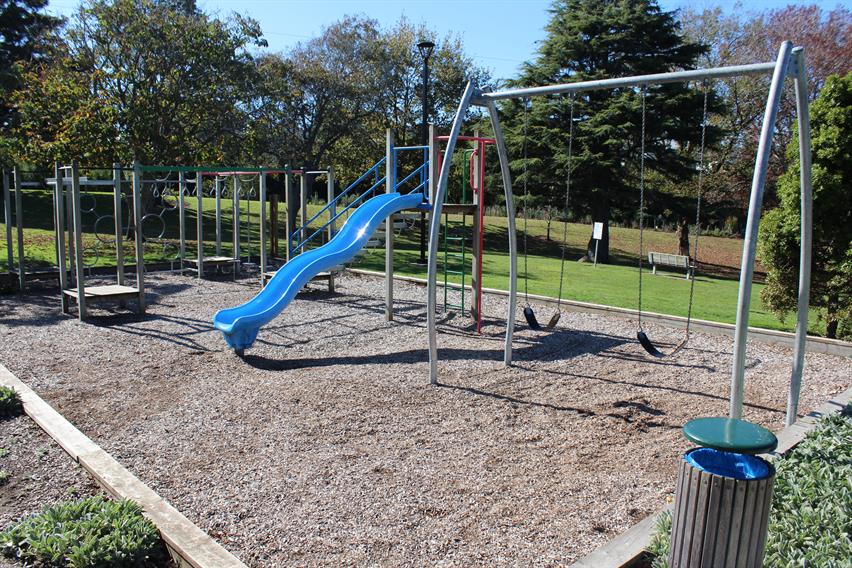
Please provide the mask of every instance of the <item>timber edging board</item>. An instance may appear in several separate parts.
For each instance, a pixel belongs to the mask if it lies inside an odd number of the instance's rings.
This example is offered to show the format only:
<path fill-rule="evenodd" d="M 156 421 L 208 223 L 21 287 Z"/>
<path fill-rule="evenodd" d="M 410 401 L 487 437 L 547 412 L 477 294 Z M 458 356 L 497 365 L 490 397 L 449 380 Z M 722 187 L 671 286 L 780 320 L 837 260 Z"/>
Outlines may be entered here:
<path fill-rule="evenodd" d="M 23 403 L 25 413 L 52 438 L 114 498 L 126 498 L 135 501 L 142 507 L 144 515 L 154 523 L 173 558 L 181 566 L 190 566 L 194 568 L 246 568 L 244 564 L 157 494 L 79 430 L 0 363 L 0 384 L 15 389 Z"/>
<path fill-rule="evenodd" d="M 649 545 L 657 519 L 665 512 L 672 509 L 672 505 L 668 505 L 661 510 L 650 515 L 626 531 L 617 536 L 572 565 L 573 568 L 626 568 L 634 564 L 643 554 Z M 801 442 L 807 433 L 813 430 L 819 418 L 842 411 L 846 404 L 852 403 L 852 386 L 845 391 L 837 395 L 808 414 L 798 419 L 796 423 L 785 428 L 777 434 L 778 446 L 772 453 L 760 455 L 765 459 L 772 460 L 788 452 Z"/>
<path fill-rule="evenodd" d="M 560 305 L 567 310 L 579 312 L 609 315 L 632 318 L 637 317 L 638 311 L 631 309 L 563 299 Z M 814 336 L 808 336 L 806 342 L 806 351 L 852 358 L 852 342 L 830 339 Z M 780 345 L 793 348 L 795 340 L 795 333 L 752 327 L 748 327 L 748 337 L 764 343 Z M 692 330 L 719 335 L 734 336 L 735 325 L 692 318 L 690 326 Z M 643 311 L 642 319 L 677 328 L 685 328 L 687 319 L 682 317 Z M 531 299 L 547 305 L 557 305 L 558 299 L 529 293 Z M 373 277 L 384 277 L 384 272 L 371 271 L 359 269 L 346 269 L 355 274 Z M 427 279 L 407 276 L 395 276 L 396 279 L 421 285 L 427 285 Z M 483 293 L 508 297 L 508 291 L 483 287 Z M 458 284 L 450 284 L 449 288 L 459 288 Z M 437 286 L 444 286 L 439 281 Z M 470 289 L 469 285 L 465 288 Z"/>

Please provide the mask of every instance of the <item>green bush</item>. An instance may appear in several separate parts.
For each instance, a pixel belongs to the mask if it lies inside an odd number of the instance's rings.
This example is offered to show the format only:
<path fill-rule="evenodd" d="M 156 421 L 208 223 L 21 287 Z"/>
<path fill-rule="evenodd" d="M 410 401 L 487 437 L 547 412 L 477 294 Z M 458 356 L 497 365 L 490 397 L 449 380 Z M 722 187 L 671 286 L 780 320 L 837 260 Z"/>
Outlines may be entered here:
<path fill-rule="evenodd" d="M 793 451 L 775 460 L 776 475 L 764 560 L 766 567 L 807 566 L 834 568 L 852 566 L 852 468 L 852 408 L 847 405 L 843 412 L 822 418 L 817 425 Z M 671 528 L 671 514 L 658 521 L 648 551 L 653 557 L 653 568 L 666 568 Z"/>
<path fill-rule="evenodd" d="M 0 418 L 13 417 L 21 414 L 23 409 L 20 397 L 14 389 L 10 387 L 0 386 Z"/>
<path fill-rule="evenodd" d="M 40 514 L 23 520 L 0 533 L 0 550 L 4 555 L 17 558 L 28 564 L 51 567 L 95 568 L 118 567 L 146 567 L 162 565 L 165 558 L 165 553 L 156 528 L 150 521 L 142 516 L 140 506 L 129 500 L 109 501 L 98 495 L 82 500 L 68 501 L 46 509 Z"/>

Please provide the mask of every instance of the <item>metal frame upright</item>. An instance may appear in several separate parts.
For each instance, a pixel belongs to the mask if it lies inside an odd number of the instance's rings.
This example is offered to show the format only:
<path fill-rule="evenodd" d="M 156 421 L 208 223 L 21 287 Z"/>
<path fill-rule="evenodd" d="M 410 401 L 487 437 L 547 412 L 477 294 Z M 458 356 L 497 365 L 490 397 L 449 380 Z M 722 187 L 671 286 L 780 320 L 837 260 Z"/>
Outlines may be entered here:
<path fill-rule="evenodd" d="M 773 134 L 785 76 L 795 78 L 795 94 L 799 125 L 799 144 L 801 167 L 801 243 L 798 308 L 794 354 L 786 421 L 790 425 L 796 418 L 799 392 L 801 388 L 810 286 L 812 217 L 811 148 L 804 50 L 786 41 L 781 44 L 776 61 L 762 63 L 588 81 L 490 92 L 476 89 L 472 83 L 467 84 L 456 112 L 438 179 L 431 178 L 432 189 L 429 193 L 432 207 L 428 261 L 427 310 L 427 324 L 429 339 L 430 383 L 438 382 L 438 360 L 436 317 L 437 257 L 440 240 L 440 217 L 453 155 L 465 114 L 471 105 L 484 107 L 488 112 L 495 136 L 506 200 L 510 265 L 510 284 L 504 354 L 504 362 L 508 367 L 512 362 L 512 343 L 517 303 L 517 249 L 512 181 L 507 152 L 496 101 L 619 88 L 639 88 L 653 84 L 683 82 L 751 75 L 772 75 L 755 163 L 742 257 L 731 375 L 730 416 L 739 419 L 742 414 L 749 312 L 759 221 Z"/>
<path fill-rule="evenodd" d="M 57 229 L 57 251 L 61 289 L 61 305 L 63 313 L 68 313 L 70 308 L 69 299 L 74 299 L 78 306 L 78 318 L 81 322 L 87 317 L 89 302 L 111 300 L 120 302 L 130 299 L 136 300 L 138 314 L 144 313 L 146 308 L 144 284 L 144 252 L 142 238 L 141 170 L 138 163 L 134 164 L 131 181 L 123 180 L 123 170 L 119 164 L 113 164 L 113 179 L 108 181 L 95 181 L 81 180 L 78 163 L 73 160 L 70 166 L 60 167 L 57 163 L 52 181 L 54 186 L 55 222 Z M 86 286 L 83 233 L 83 208 L 81 202 L 81 184 L 111 187 L 113 192 L 114 243 L 116 248 L 116 285 Z M 123 252 L 123 227 L 121 219 L 122 194 L 124 184 L 129 184 L 132 197 L 132 208 L 135 248 L 136 287 L 125 285 L 125 260 Z M 66 256 L 65 223 L 66 218 L 69 222 L 68 241 L 68 253 Z"/>

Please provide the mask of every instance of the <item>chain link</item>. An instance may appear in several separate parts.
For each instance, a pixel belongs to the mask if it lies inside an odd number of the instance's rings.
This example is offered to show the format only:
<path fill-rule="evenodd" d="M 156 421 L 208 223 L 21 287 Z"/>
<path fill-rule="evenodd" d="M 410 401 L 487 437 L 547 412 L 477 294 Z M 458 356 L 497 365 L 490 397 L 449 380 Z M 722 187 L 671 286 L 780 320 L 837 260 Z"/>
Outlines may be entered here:
<path fill-rule="evenodd" d="M 565 250 L 567 244 L 568 222 L 568 210 L 570 202 L 570 193 L 572 166 L 573 140 L 574 138 L 574 106 L 575 100 L 573 95 L 570 96 L 569 125 L 569 134 L 567 164 L 565 205 L 564 210 L 565 217 L 563 230 L 559 290 L 557 301 L 557 311 L 560 311 L 562 297 L 564 276 Z"/>
<path fill-rule="evenodd" d="M 644 196 L 645 188 L 645 147 L 646 125 L 646 108 L 647 86 L 643 85 L 641 89 L 641 115 L 640 164 L 640 193 L 639 226 L 640 231 L 639 240 L 639 275 L 638 298 L 638 326 L 640 331 L 642 331 L 642 320 L 643 262 L 644 246 L 643 241 L 645 206 L 645 200 Z"/>
<path fill-rule="evenodd" d="M 527 204 L 529 196 L 528 187 L 528 139 L 529 107 L 530 99 L 523 99 L 524 109 L 523 142 L 523 181 L 524 199 L 522 211 L 523 213 L 523 223 L 524 269 L 524 292 L 526 305 L 529 306 L 528 287 L 528 245 L 527 241 L 528 229 L 528 225 Z"/>
<path fill-rule="evenodd" d="M 704 167 L 706 134 L 708 117 L 708 102 L 709 84 L 705 79 L 704 86 L 703 107 L 700 148 L 699 153 L 699 167 L 697 189 L 697 197 L 695 223 L 695 233 L 693 247 L 693 257 L 692 280 L 690 290 L 686 331 L 688 337 L 690 327 L 697 267 L 699 237 L 701 232 L 701 209 L 703 193 Z"/>

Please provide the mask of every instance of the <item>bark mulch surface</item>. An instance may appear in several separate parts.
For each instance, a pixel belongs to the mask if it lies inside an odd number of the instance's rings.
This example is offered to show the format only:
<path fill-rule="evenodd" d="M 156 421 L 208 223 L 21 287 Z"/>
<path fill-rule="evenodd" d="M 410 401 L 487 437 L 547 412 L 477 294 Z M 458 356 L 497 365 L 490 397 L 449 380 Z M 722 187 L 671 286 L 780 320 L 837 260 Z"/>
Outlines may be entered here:
<path fill-rule="evenodd" d="M 256 280 L 217 282 L 167 275 L 149 275 L 149 314 L 140 318 L 121 309 L 96 311 L 88 324 L 60 314 L 56 292 L 0 297 L 0 360 L 96 442 L 250 566 L 329 565 L 556 565 L 570 563 L 661 507 L 673 493 L 678 457 L 688 447 L 679 430 L 691 417 L 727 414 L 732 338 L 695 333 L 688 347 L 671 359 L 649 361 L 635 340 L 635 321 L 576 313 L 564 313 L 556 332 L 534 333 L 519 323 L 515 339 L 515 367 L 502 365 L 505 298 L 485 296 L 483 335 L 473 334 L 468 317 L 440 314 L 440 386 L 428 386 L 425 287 L 397 283 L 396 322 L 385 322 L 382 280 L 346 274 L 333 295 L 314 284 L 261 333 L 243 361 L 232 354 L 210 323 L 215 311 L 248 300 L 257 290 Z M 782 428 L 792 355 L 788 349 L 751 342 L 748 353 L 745 417 L 776 430 Z M 850 385 L 852 360 L 808 353 L 800 410 L 804 413 Z M 674 343 L 683 332 L 659 326 L 645 326 L 655 341 Z M 539 320 L 548 321 L 550 308 L 537 307 Z"/>

